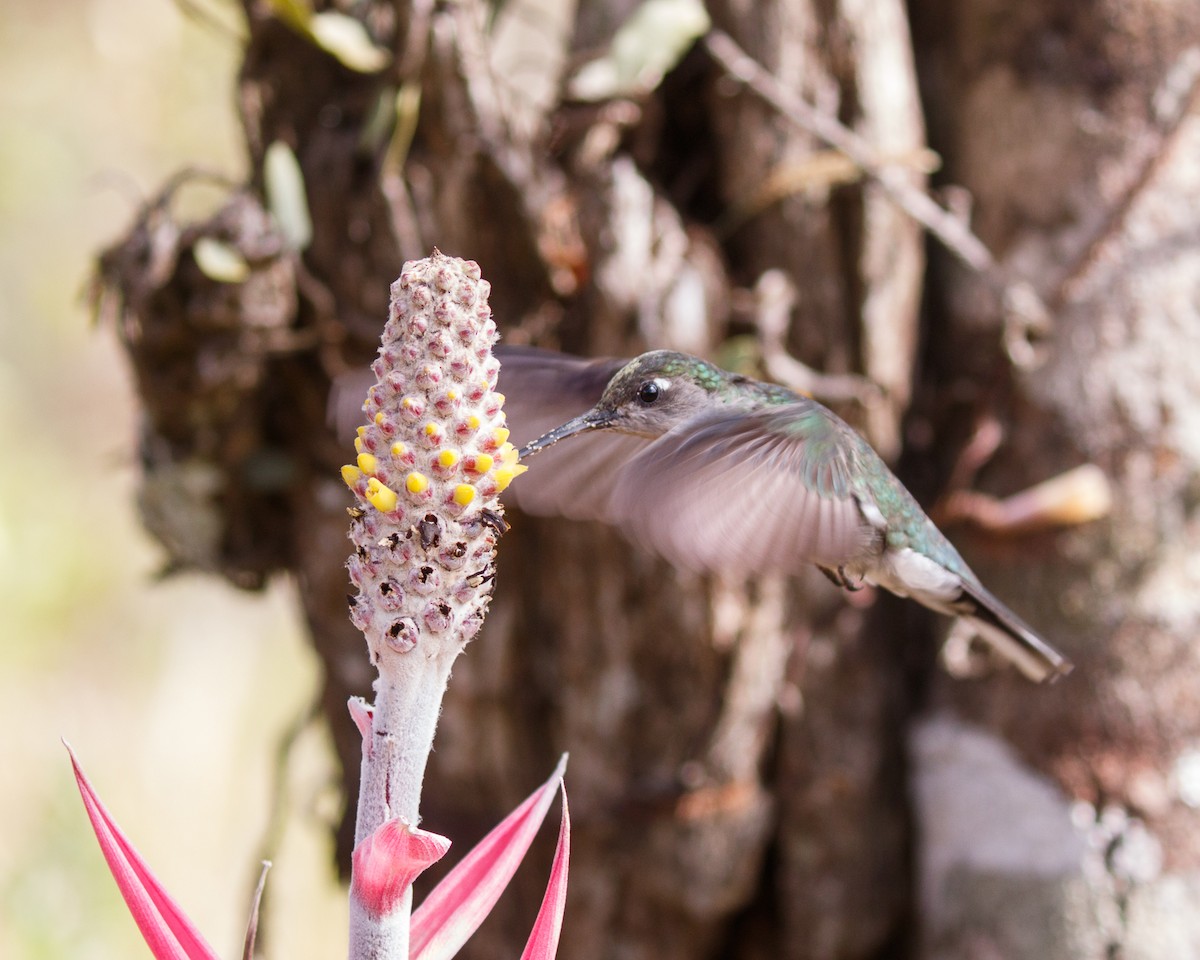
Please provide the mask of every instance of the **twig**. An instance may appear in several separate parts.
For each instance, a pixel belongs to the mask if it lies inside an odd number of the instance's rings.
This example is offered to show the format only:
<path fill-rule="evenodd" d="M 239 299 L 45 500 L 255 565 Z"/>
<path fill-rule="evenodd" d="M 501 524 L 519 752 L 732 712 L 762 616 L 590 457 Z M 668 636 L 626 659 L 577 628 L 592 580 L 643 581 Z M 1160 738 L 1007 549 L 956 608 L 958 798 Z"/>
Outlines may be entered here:
<path fill-rule="evenodd" d="M 762 211 L 786 197 L 801 193 L 813 193 L 862 180 L 865 175 L 861 167 L 839 150 L 826 150 L 815 154 L 798 163 L 784 163 L 773 169 L 750 196 L 734 203 L 719 218 L 714 228 L 718 236 L 726 237 Z M 924 148 L 879 156 L 880 164 L 914 170 L 926 175 L 937 169 L 941 159 L 931 149 Z"/>
<path fill-rule="evenodd" d="M 710 53 L 734 79 L 745 85 L 792 122 L 842 152 L 883 188 L 893 201 L 932 233 L 964 263 L 983 274 L 999 288 L 1006 286 L 999 276 L 999 267 L 988 249 L 961 221 L 899 175 L 894 165 L 881 165 L 873 148 L 867 141 L 839 122 L 834 116 L 820 112 L 783 86 L 742 49 L 724 31 L 712 30 L 703 40 Z"/>
<path fill-rule="evenodd" d="M 796 289 L 782 270 L 767 270 L 754 287 L 756 322 L 764 368 L 769 376 L 792 389 L 828 402 L 854 401 L 866 408 L 882 399 L 882 391 L 879 385 L 865 377 L 852 374 L 825 374 L 810 367 L 790 354 L 784 341 L 792 310 L 796 301 Z"/>
<path fill-rule="evenodd" d="M 999 419 L 989 413 L 984 415 L 976 424 L 972 435 L 957 457 L 946 486 L 950 492 L 964 490 L 971 486 L 979 472 L 993 457 L 1003 444 L 1005 439 L 1005 431 Z"/>
<path fill-rule="evenodd" d="M 565 179 L 558 167 L 545 161 L 543 151 L 534 150 L 533 130 L 523 130 L 509 121 L 497 89 L 498 80 L 491 66 L 490 39 L 482 32 L 481 25 L 467 4 L 451 5 L 448 17 L 454 32 L 443 37 L 453 45 L 442 50 L 452 60 L 470 115 L 470 125 L 459 138 L 464 147 L 476 149 L 487 156 L 510 187 L 525 225 L 522 231 L 535 238 L 543 233 L 548 210 L 567 193 Z M 538 249 L 547 284 L 553 289 L 555 266 L 547 261 L 544 251 Z M 439 36 L 438 26 L 446 26 L 444 21 L 434 26 L 435 44 Z"/>
<path fill-rule="evenodd" d="M 1140 167 L 1121 197 L 1055 290 L 1049 301 L 1055 310 L 1073 299 L 1108 245 L 1126 226 L 1131 210 L 1164 165 L 1178 139 L 1184 120 L 1200 106 L 1200 51 L 1193 47 L 1188 50 L 1168 73 L 1154 99 L 1158 101 L 1165 99 L 1171 84 L 1178 74 L 1190 69 L 1192 74 L 1189 87 L 1160 121 L 1158 138 L 1147 150 Z"/>
<path fill-rule="evenodd" d="M 797 126 L 844 153 L 902 209 L 934 235 L 948 250 L 980 276 L 995 296 L 1005 318 L 1004 340 L 1010 356 L 1018 365 L 1028 365 L 1032 350 L 1022 351 L 1021 347 L 1027 332 L 1048 327 L 1050 312 L 1030 284 L 1010 281 L 988 249 L 963 221 L 937 203 L 925 192 L 911 185 L 901 169 L 881 162 L 870 144 L 831 115 L 817 110 L 782 85 L 721 30 L 712 30 L 704 39 L 705 46 L 732 78 L 743 84 Z"/>

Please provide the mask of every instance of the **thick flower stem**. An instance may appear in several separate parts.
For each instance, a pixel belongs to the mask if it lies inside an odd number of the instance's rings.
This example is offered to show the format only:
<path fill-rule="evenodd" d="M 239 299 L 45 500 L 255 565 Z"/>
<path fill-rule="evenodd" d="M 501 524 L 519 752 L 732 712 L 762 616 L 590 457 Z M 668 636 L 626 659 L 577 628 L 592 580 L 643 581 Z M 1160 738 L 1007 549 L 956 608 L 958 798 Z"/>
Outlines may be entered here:
<path fill-rule="evenodd" d="M 409 957 L 410 919 L 412 908 L 412 891 L 411 884 L 391 912 L 383 916 L 376 915 L 352 895 L 350 899 L 349 924 L 350 943 L 348 956 L 350 960 L 401 960 Z"/>
<path fill-rule="evenodd" d="M 399 817 L 412 826 L 418 826 L 421 785 L 428 757 L 431 750 L 441 703 L 450 673 L 451 659 L 441 658 L 427 660 L 392 654 L 378 661 L 380 673 L 374 684 L 375 695 L 370 745 L 364 749 L 355 835 L 356 845 L 387 821 Z"/>

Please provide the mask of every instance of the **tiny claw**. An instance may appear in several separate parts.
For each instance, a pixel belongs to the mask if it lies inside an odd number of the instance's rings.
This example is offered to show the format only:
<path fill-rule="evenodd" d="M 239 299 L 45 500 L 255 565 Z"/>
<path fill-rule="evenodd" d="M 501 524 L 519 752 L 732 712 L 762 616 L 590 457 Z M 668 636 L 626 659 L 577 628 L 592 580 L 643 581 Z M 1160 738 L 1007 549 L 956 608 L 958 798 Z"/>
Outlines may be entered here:
<path fill-rule="evenodd" d="M 836 586 L 853 593 L 861 591 L 866 584 L 862 577 L 855 579 L 846 573 L 845 565 L 840 565 L 835 569 L 819 565 L 817 569 Z"/>
<path fill-rule="evenodd" d="M 843 587 L 850 592 L 857 592 L 863 589 L 864 583 L 861 577 L 857 580 L 852 579 L 846 572 L 844 566 L 839 566 L 837 572 Z"/>

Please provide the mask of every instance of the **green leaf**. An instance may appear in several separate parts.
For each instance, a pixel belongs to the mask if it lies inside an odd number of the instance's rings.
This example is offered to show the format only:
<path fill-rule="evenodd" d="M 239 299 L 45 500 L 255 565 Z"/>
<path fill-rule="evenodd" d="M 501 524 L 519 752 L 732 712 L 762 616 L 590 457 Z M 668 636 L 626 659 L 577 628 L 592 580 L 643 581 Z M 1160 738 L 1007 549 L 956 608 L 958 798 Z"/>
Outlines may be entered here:
<path fill-rule="evenodd" d="M 279 18 L 302 33 L 309 33 L 309 24 L 313 15 L 311 6 L 307 0 L 270 0 L 270 6 Z"/>
<path fill-rule="evenodd" d="M 306 196 L 303 174 L 296 156 L 288 145 L 280 141 L 274 141 L 267 148 L 264 159 L 264 178 L 267 204 L 289 246 L 295 250 L 304 250 L 312 240 L 312 223 Z"/>
<path fill-rule="evenodd" d="M 234 284 L 244 282 L 250 274 L 250 266 L 238 250 L 232 245 L 214 238 L 205 236 L 198 239 L 193 247 L 193 256 L 197 265 L 206 276 L 218 282 Z"/>
<path fill-rule="evenodd" d="M 308 24 L 309 33 L 317 45 L 334 56 L 346 67 L 362 73 L 373 73 L 382 70 L 391 60 L 391 53 L 374 43 L 363 23 L 352 17 L 333 11 L 326 11 L 312 16 Z"/>
<path fill-rule="evenodd" d="M 339 60 L 345 66 L 361 73 L 374 73 L 384 68 L 391 60 L 390 52 L 374 43 L 362 22 L 350 16 L 334 11 L 313 12 L 310 0 L 268 0 L 273 12 L 285 23 Z"/>
<path fill-rule="evenodd" d="M 577 99 L 593 101 L 619 96 L 633 96 L 651 92 L 698 39 L 710 29 L 711 22 L 701 0 L 645 0 L 616 32 L 609 50 L 605 55 L 584 65 L 569 84 L 570 94 Z"/>

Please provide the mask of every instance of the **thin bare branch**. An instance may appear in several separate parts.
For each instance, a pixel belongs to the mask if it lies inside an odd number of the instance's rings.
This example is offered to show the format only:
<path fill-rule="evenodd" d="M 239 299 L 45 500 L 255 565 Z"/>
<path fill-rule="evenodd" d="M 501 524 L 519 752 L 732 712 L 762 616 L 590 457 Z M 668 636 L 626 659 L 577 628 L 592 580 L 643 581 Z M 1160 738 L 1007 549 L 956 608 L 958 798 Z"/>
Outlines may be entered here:
<path fill-rule="evenodd" d="M 1160 117 L 1157 137 L 1145 148 L 1140 167 L 1117 203 L 1105 219 L 1051 297 L 1051 306 L 1056 309 L 1073 299 L 1109 245 L 1124 229 L 1135 203 L 1145 192 L 1170 155 L 1186 118 L 1200 107 L 1200 56 L 1195 48 L 1189 48 L 1167 73 L 1154 102 L 1171 101 Z M 1170 90 L 1182 75 L 1188 85 L 1180 92 Z"/>
<path fill-rule="evenodd" d="M 705 38 L 705 46 L 732 78 L 745 85 L 792 122 L 840 151 L 862 169 L 867 176 L 879 183 L 898 206 L 923 225 L 965 264 L 986 275 L 996 275 L 1000 269 L 989 251 L 964 223 L 898 174 L 895 166 L 881 163 L 874 149 L 867 141 L 839 122 L 834 116 L 820 112 L 784 87 L 722 31 L 713 29 Z"/>
<path fill-rule="evenodd" d="M 984 243 L 974 235 L 966 223 L 909 182 L 903 169 L 882 162 L 871 144 L 838 121 L 833 115 L 821 112 L 787 89 L 722 31 L 713 29 L 704 39 L 705 47 L 732 78 L 746 86 L 790 121 L 846 155 L 903 210 L 921 224 L 963 263 L 978 273 L 995 296 L 1004 320 L 1004 343 L 1011 360 L 1018 366 L 1029 366 L 1035 358 L 1028 334 L 1047 328 L 1051 313 L 1030 284 L 1011 282 Z"/>
<path fill-rule="evenodd" d="M 769 376 L 792 389 L 818 398 L 826 402 L 854 401 L 866 409 L 883 398 L 881 387 L 867 378 L 853 374 L 828 374 L 815 370 L 795 357 L 788 351 L 785 340 L 798 292 L 782 270 L 767 270 L 759 279 L 754 289 L 756 323 L 764 367 Z"/>

